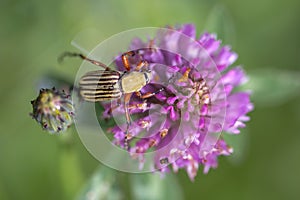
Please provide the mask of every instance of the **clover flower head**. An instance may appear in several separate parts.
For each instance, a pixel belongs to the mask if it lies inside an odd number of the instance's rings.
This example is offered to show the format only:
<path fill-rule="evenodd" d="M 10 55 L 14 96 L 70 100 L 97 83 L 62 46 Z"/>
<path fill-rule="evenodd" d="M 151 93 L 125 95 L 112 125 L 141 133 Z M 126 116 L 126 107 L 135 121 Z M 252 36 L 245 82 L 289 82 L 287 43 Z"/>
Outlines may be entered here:
<path fill-rule="evenodd" d="M 65 131 L 73 122 L 74 112 L 74 107 L 69 95 L 62 91 L 62 92 L 53 88 L 51 89 L 41 89 L 37 98 L 31 101 L 32 106 L 33 110 L 30 114 L 32 117 L 34 119 L 40 124 L 42 128 L 50 133 L 56 133 Z"/>
<path fill-rule="evenodd" d="M 141 93 L 158 93 L 148 99 L 141 99 L 138 95 L 133 94 L 130 101 L 129 110 L 132 120 L 129 130 L 131 140 L 129 153 L 135 158 L 139 158 L 142 166 L 145 161 L 143 155 L 151 151 L 155 152 L 153 169 L 157 169 L 163 172 L 170 170 L 169 163 L 175 172 L 182 168 L 186 169 L 190 179 L 194 179 L 200 166 L 203 166 L 204 173 L 208 172 L 210 168 L 217 168 L 217 158 L 222 155 L 228 156 L 234 151 L 221 136 L 225 133 L 238 134 L 248 120 L 247 113 L 253 109 L 249 92 L 237 91 L 233 90 L 248 79 L 241 67 L 228 68 L 235 62 L 238 56 L 229 46 L 221 46 L 221 42 L 214 34 L 206 33 L 197 38 L 195 27 L 189 23 L 180 27 L 164 29 L 163 33 L 159 33 L 153 38 L 147 41 L 137 38 L 132 41 L 130 50 L 138 50 L 139 55 L 131 60 L 133 66 L 141 58 L 148 63 L 153 77 L 149 84 L 142 88 Z M 120 124 L 111 128 L 114 138 L 114 143 L 124 148 L 125 125 Z M 121 105 L 111 113 L 111 104 L 104 104 L 104 117 L 109 118 L 116 115 L 120 116 L 124 115 L 124 107 Z M 119 71 L 124 70 L 121 61 L 117 58 L 116 63 Z"/>

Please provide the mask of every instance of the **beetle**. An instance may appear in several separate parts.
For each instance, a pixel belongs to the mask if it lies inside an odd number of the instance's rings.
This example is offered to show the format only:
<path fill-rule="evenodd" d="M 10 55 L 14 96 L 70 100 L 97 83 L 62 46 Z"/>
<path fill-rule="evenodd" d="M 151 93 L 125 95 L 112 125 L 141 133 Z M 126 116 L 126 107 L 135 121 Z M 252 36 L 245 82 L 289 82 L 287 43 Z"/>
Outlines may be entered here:
<path fill-rule="evenodd" d="M 80 94 L 85 101 L 94 102 L 99 102 L 112 100 L 117 99 L 124 97 L 124 104 L 126 120 L 127 126 L 124 141 L 125 150 L 129 150 L 128 140 L 130 139 L 129 133 L 129 129 L 131 122 L 129 111 L 129 102 L 132 95 L 134 93 L 142 99 L 149 98 L 164 90 L 162 88 L 155 92 L 149 92 L 145 94 L 141 94 L 140 90 L 151 81 L 152 77 L 151 71 L 147 69 L 148 63 L 140 57 L 140 59 L 133 72 L 131 69 L 129 58 L 135 56 L 139 51 L 129 51 L 121 55 L 122 63 L 126 71 L 123 72 L 112 69 L 103 63 L 89 58 L 80 53 L 65 52 L 60 58 L 61 61 L 65 57 L 78 57 L 102 68 L 102 70 L 90 71 L 83 75 L 80 79 L 79 84 L 79 88 Z"/>

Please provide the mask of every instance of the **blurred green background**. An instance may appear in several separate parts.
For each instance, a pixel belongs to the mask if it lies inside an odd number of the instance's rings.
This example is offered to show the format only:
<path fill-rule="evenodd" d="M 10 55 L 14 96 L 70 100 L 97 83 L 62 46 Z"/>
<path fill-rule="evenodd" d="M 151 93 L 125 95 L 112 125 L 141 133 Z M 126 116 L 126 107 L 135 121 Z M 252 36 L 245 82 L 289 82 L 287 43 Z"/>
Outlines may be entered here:
<path fill-rule="evenodd" d="M 190 181 L 184 170 L 180 171 L 170 182 L 172 186 L 160 191 L 170 195 L 175 193 L 178 186 L 172 184 L 180 184 L 184 199 L 264 199 L 298 199 L 300 195 L 300 107 L 299 103 L 300 59 L 300 1 L 294 0 L 277 1 L 269 0 L 238 1 L 230 0 L 219 1 L 215 0 L 194 0 L 138 1 L 54 0 L 50 1 L 28 0 L 0 0 L 0 61 L 1 65 L 0 134 L 0 199 L 72 199 L 76 197 L 99 164 L 86 150 L 75 131 L 71 130 L 64 136 L 52 136 L 43 131 L 29 116 L 31 109 L 30 101 L 37 96 L 38 88 L 37 83 L 43 75 L 51 73 L 73 80 L 81 61 L 71 59 L 63 65 L 57 65 L 57 55 L 66 50 L 76 50 L 69 42 L 83 30 L 94 29 L 100 34 L 86 39 L 90 45 L 99 43 L 112 35 L 132 28 L 152 26 L 158 27 L 186 23 L 194 23 L 197 27 L 198 35 L 206 29 L 217 32 L 220 39 L 231 45 L 234 51 L 238 52 L 239 58 L 236 64 L 242 64 L 252 79 L 248 86 L 255 89 L 253 99 L 256 108 L 250 115 L 252 119 L 242 134 L 230 139 L 237 152 L 230 158 L 221 158 L 217 170 L 211 170 L 206 176 L 200 170 L 194 182 Z M 127 183 L 135 176 L 111 170 L 105 169 L 108 174 L 115 174 L 120 188 L 125 188 L 124 194 L 132 196 L 139 187 L 130 188 Z M 150 186 L 144 190 L 149 194 L 157 192 Z M 110 190 L 111 194 L 117 194 L 116 190 Z M 213 26 L 215 20 L 219 26 Z M 225 16 L 217 19 L 218 15 Z"/>

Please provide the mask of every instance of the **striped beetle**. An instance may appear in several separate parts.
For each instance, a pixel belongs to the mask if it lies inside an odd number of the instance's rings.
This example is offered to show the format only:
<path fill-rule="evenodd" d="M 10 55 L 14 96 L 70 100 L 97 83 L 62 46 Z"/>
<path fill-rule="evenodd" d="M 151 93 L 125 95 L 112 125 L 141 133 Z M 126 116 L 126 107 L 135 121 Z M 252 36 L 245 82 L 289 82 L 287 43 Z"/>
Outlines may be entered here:
<path fill-rule="evenodd" d="M 125 53 L 121 56 L 123 65 L 127 71 L 122 72 L 115 70 L 113 70 L 103 63 L 95 60 L 90 59 L 82 54 L 78 53 L 65 52 L 60 58 L 61 61 L 65 57 L 78 57 L 100 67 L 101 67 L 105 70 L 99 70 L 88 72 L 80 78 L 79 85 L 79 90 L 82 97 L 85 101 L 93 102 L 110 101 L 108 100 L 120 99 L 123 95 L 124 99 L 124 103 L 125 113 L 127 125 L 124 141 L 125 150 L 129 150 L 128 140 L 130 139 L 129 132 L 129 127 L 131 123 L 129 112 L 129 102 L 132 94 L 134 93 L 142 99 L 149 98 L 164 90 L 162 88 L 155 92 L 149 92 L 145 94 L 141 94 L 140 90 L 151 81 L 152 75 L 150 70 L 143 68 L 147 67 L 148 63 L 140 58 L 140 60 L 133 71 L 130 71 L 131 69 L 130 63 L 128 59 L 130 57 L 135 56 L 136 52 L 130 51 Z"/>

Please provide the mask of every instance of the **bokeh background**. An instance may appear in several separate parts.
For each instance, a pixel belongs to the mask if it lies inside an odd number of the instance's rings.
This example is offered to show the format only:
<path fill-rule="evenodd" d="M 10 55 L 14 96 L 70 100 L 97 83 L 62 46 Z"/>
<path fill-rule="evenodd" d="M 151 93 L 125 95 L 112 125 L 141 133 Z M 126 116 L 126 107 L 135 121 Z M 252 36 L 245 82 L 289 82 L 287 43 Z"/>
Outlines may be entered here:
<path fill-rule="evenodd" d="M 72 81 L 81 62 L 72 58 L 62 66 L 57 63 L 57 56 L 65 50 L 78 50 L 69 43 L 79 35 L 88 36 L 83 45 L 87 50 L 112 35 L 132 28 L 152 26 L 157 27 L 187 23 L 194 23 L 197 27 L 198 35 L 205 30 L 216 31 L 220 39 L 231 46 L 240 55 L 236 64 L 242 64 L 252 80 L 246 85 L 254 90 L 253 100 L 256 109 L 250 114 L 252 118 L 240 135 L 230 139 L 237 152 L 230 158 L 221 158 L 217 169 L 203 175 L 200 169 L 195 181 L 191 182 L 184 170 L 173 176 L 167 176 L 167 186 L 154 187 L 157 181 L 143 188 L 138 180 L 142 175 L 132 175 L 111 170 L 103 166 L 98 174 L 100 182 L 106 175 L 111 182 L 98 186 L 113 199 L 119 195 L 125 199 L 130 199 L 137 195 L 146 199 L 157 197 L 157 193 L 162 193 L 169 197 L 182 195 L 182 199 L 264 199 L 298 199 L 300 195 L 300 107 L 299 102 L 300 76 L 300 1 L 294 0 L 277 1 L 269 0 L 236 1 L 232 0 L 181 0 L 124 1 L 118 0 L 105 1 L 87 0 L 54 0 L 50 1 L 30 0 L 0 0 L 0 61 L 1 65 L 0 134 L 0 199 L 72 199 L 79 195 L 83 188 L 88 188 L 90 178 L 100 163 L 92 157 L 81 143 L 75 130 L 70 130 L 63 136 L 52 136 L 43 131 L 29 116 L 31 109 L 30 101 L 37 96 L 39 80 L 45 75 L 58 76 Z M 109 183 L 113 183 L 114 187 L 108 187 Z"/>

